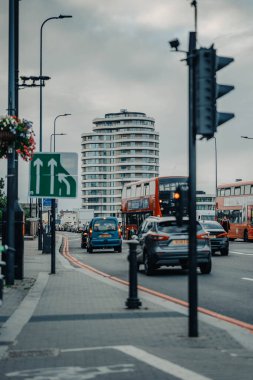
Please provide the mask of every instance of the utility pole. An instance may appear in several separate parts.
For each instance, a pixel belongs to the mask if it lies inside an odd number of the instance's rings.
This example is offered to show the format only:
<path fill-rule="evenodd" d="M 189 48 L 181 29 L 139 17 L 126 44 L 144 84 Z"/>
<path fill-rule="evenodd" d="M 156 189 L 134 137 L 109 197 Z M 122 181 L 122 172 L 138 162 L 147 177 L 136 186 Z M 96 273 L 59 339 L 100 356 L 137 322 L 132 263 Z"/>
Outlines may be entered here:
<path fill-rule="evenodd" d="M 189 37 L 189 49 L 187 58 L 187 62 L 189 67 L 189 192 L 188 196 L 189 204 L 188 202 L 189 218 L 189 281 L 188 288 L 189 310 L 189 337 L 198 337 L 198 331 L 197 302 L 198 297 L 197 286 L 197 272 L 196 241 L 196 126 L 195 103 L 195 66 L 196 36 L 196 32 L 190 32 Z"/>
<path fill-rule="evenodd" d="M 6 258 L 6 285 L 14 285 L 15 269 L 15 250 L 14 246 L 15 238 L 14 226 L 15 218 L 15 189 L 16 185 L 15 166 L 15 141 L 9 146 L 7 158 L 8 159 L 7 168 L 7 236 L 7 242 L 8 248 Z M 10 0 L 9 3 L 9 61 L 8 84 L 8 114 L 14 116 L 16 110 L 16 106 L 15 102 L 16 98 L 15 91 L 16 93 L 15 74 L 15 0 Z"/>
<path fill-rule="evenodd" d="M 189 191 L 188 195 L 189 225 L 189 266 L 188 289 L 189 310 L 188 329 L 189 337 L 198 337 L 198 316 L 197 312 L 198 304 L 198 294 L 197 271 L 197 259 L 196 226 L 196 111 L 195 113 L 196 107 L 195 103 L 196 101 L 196 82 L 195 73 L 196 53 L 197 31 L 197 1 L 193 0 L 190 5 L 194 7 L 194 19 L 195 31 L 189 33 L 189 47 L 187 55 L 187 61 L 189 68 L 189 145 Z"/>
<path fill-rule="evenodd" d="M 19 169 L 18 160 L 18 155 L 15 151 L 15 230 L 15 251 L 16 249 L 15 258 L 15 279 L 23 279 L 24 275 L 24 238 L 23 234 L 24 220 L 24 213 L 18 201 L 18 173 Z M 19 0 L 14 0 L 14 15 L 15 19 L 14 28 L 15 28 L 14 33 L 14 51 L 15 89 L 15 116 L 19 117 Z"/>

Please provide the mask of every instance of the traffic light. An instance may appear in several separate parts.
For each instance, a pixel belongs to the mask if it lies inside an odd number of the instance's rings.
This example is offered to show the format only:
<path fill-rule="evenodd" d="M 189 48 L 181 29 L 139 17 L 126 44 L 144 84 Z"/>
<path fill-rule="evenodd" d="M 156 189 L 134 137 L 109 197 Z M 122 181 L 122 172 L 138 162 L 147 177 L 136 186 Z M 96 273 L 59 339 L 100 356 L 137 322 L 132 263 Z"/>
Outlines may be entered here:
<path fill-rule="evenodd" d="M 184 209 L 183 204 L 183 195 L 181 186 L 178 186 L 176 190 L 173 195 L 174 202 L 175 208 L 175 215 L 177 223 L 178 226 L 182 226 L 183 213 Z"/>
<path fill-rule="evenodd" d="M 235 114 L 229 113 L 223 113 L 217 112 L 216 105 L 216 99 L 217 99 L 234 89 L 234 86 L 228 85 L 220 85 L 216 83 L 216 72 L 231 63 L 235 59 L 226 57 L 220 57 L 216 56 L 216 51 L 212 45 L 210 48 L 201 48 L 196 50 L 195 73 L 195 106 L 196 134 L 201 135 L 205 138 L 209 139 L 213 137 L 216 131 L 218 126 L 233 118 Z"/>

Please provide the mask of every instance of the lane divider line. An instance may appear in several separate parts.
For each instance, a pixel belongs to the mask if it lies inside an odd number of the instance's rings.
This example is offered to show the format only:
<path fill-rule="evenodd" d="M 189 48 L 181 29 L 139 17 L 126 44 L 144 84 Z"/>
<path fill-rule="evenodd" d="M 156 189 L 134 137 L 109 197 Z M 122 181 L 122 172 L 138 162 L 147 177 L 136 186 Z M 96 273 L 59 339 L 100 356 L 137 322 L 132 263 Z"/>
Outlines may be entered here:
<path fill-rule="evenodd" d="M 124 285 L 129 286 L 129 282 L 110 275 L 104 272 L 98 270 L 88 265 L 83 263 L 74 257 L 69 253 L 69 245 L 68 238 L 65 236 L 62 253 L 65 258 L 71 262 L 74 266 L 89 270 L 97 274 L 107 278 Z M 253 325 L 224 315 L 199 306 L 198 311 L 202 313 L 215 318 L 229 323 L 245 329 L 252 333 L 253 333 Z M 138 285 L 138 289 L 144 292 L 163 299 L 173 303 L 177 304 L 186 308 L 189 308 L 189 303 L 185 301 L 169 296 L 151 289 Z"/>

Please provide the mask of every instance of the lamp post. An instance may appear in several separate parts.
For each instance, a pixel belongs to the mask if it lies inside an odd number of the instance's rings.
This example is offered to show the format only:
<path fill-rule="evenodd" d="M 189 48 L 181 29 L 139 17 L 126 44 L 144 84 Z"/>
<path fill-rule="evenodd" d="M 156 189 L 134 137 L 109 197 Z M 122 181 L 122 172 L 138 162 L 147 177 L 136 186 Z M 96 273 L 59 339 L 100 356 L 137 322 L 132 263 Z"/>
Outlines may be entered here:
<path fill-rule="evenodd" d="M 71 115 L 70 113 L 66 113 L 64 114 L 59 114 L 59 115 L 55 117 L 54 122 L 54 134 L 53 132 L 54 138 L 54 153 L 55 151 L 55 135 L 56 135 L 55 131 L 56 125 L 56 121 L 59 117 L 63 117 Z M 51 152 L 51 147 L 50 150 Z"/>
<path fill-rule="evenodd" d="M 42 44 L 43 28 L 46 23 L 51 20 L 68 18 L 72 18 L 72 16 L 70 15 L 58 15 L 60 16 L 50 17 L 44 20 L 45 21 L 41 24 L 40 33 L 40 78 L 42 78 Z M 42 251 L 42 207 L 41 200 L 40 198 L 38 202 L 39 210 L 39 223 L 40 229 L 39 227 L 38 242 L 38 249 Z M 39 150 L 41 153 L 42 149 L 43 136 L 42 133 L 42 79 L 40 79 L 40 137 Z"/>
<path fill-rule="evenodd" d="M 52 152 L 52 137 L 55 136 L 66 135 L 66 133 L 52 133 L 50 136 L 50 152 Z M 55 151 L 55 146 L 54 148 L 54 153 Z M 54 138 L 55 140 L 55 137 Z"/>
<path fill-rule="evenodd" d="M 55 229 L 55 223 L 56 205 L 55 198 L 52 198 L 51 203 L 51 218 L 50 222 L 51 230 L 51 274 L 55 274 Z M 54 153 L 55 151 L 55 136 L 58 135 L 67 135 L 64 133 L 55 134 L 55 122 L 54 120 L 54 132 L 50 137 L 50 150 L 51 152 L 52 142 L 51 144 L 52 136 L 54 136 Z M 69 114 L 65 114 L 63 115 L 57 115 L 60 116 L 66 116 Z"/>
<path fill-rule="evenodd" d="M 46 23 L 51 20 L 68 18 L 72 18 L 72 16 L 70 15 L 58 15 L 60 16 L 51 17 L 46 19 L 42 24 L 40 30 L 40 77 L 42 77 L 42 42 L 43 32 L 43 28 Z M 42 80 L 41 78 L 40 95 L 40 151 L 42 151 L 42 140 L 43 136 L 42 135 Z"/>

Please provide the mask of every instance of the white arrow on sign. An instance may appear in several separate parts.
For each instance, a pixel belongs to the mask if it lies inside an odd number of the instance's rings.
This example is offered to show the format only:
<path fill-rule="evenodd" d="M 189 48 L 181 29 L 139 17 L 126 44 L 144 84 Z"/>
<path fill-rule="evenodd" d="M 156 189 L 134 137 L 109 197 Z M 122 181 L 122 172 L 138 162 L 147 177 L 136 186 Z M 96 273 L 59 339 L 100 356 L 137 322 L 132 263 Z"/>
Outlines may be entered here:
<path fill-rule="evenodd" d="M 66 190 L 67 195 L 70 195 L 70 185 L 66 178 L 67 176 L 67 175 L 63 173 L 59 173 L 58 176 L 59 181 L 60 183 L 64 182 L 66 186 L 67 192 Z"/>
<path fill-rule="evenodd" d="M 53 158 L 48 162 L 48 166 L 50 166 L 50 194 L 54 194 L 54 170 L 57 165 L 57 160 L 56 162 Z"/>
<path fill-rule="evenodd" d="M 36 168 L 36 194 L 39 194 L 40 190 L 40 167 L 44 166 L 43 165 L 43 162 L 39 159 L 41 158 L 37 158 L 34 162 L 33 164 Z"/>

